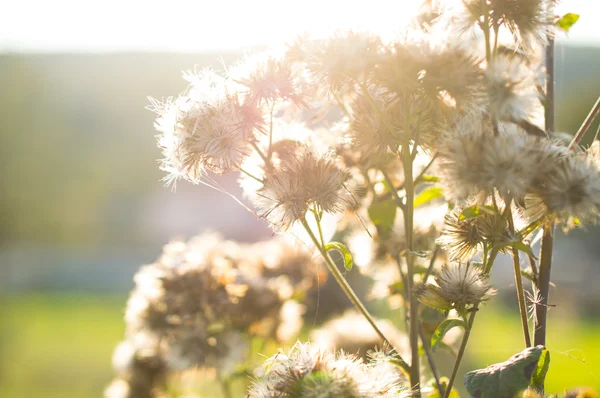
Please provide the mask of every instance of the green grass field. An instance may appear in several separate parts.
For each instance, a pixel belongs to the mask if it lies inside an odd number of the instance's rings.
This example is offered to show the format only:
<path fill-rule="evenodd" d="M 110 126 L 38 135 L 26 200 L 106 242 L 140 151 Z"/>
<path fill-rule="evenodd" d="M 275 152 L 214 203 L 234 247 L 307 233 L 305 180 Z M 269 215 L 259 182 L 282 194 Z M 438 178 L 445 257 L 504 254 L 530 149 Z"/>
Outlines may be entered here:
<path fill-rule="evenodd" d="M 110 360 L 113 347 L 122 338 L 124 328 L 122 317 L 126 296 L 122 295 L 95 296 L 80 294 L 60 295 L 56 294 L 8 296 L 0 299 L 0 398 L 78 398 L 99 397 L 112 376 Z M 551 366 L 547 386 L 549 392 L 560 392 L 564 387 L 587 386 L 600 387 L 598 379 L 600 372 L 600 320 L 583 322 L 575 319 L 560 322 L 564 315 L 550 311 L 551 330 L 548 339 L 548 346 L 551 351 Z M 503 307 L 489 305 L 483 308 L 477 319 L 470 346 L 469 355 L 460 373 L 504 360 L 524 347 L 518 318 Z"/>

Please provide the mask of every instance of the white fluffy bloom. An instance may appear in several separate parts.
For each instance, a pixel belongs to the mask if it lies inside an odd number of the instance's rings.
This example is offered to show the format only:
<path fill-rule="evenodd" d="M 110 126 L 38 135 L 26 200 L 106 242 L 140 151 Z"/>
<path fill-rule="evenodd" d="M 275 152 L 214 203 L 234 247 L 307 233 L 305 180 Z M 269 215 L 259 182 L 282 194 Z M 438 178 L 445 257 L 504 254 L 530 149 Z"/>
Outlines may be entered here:
<path fill-rule="evenodd" d="M 355 357 L 341 353 L 337 355 L 331 352 L 321 351 L 309 345 L 297 342 L 287 354 L 281 352 L 270 358 L 264 364 L 265 374 L 262 378 L 255 380 L 249 391 L 249 398 L 268 398 L 296 396 L 310 398 L 330 398 L 345 397 L 349 398 L 400 397 L 409 397 L 408 392 L 401 384 L 401 377 L 399 372 L 381 358 L 366 364 Z"/>

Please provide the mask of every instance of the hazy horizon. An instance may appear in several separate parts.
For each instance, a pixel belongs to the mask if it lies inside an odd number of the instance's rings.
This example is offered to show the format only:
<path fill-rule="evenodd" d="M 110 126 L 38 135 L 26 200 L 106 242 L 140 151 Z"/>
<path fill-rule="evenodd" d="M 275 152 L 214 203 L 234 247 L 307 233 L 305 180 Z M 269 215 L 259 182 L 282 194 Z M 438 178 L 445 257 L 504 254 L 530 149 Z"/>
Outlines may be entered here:
<path fill-rule="evenodd" d="M 108 0 L 99 3 L 94 1 L 60 0 L 49 2 L 38 0 L 22 0 L 8 3 L 0 17 L 0 52 L 7 53 L 62 53 L 85 52 L 101 53 L 128 52 L 174 52 L 181 53 L 221 51 L 238 52 L 248 48 L 279 45 L 303 33 L 322 36 L 339 29 L 365 30 L 382 35 L 392 35 L 414 15 L 419 2 L 412 0 L 387 1 L 377 0 L 370 1 L 367 8 L 359 2 L 305 0 L 301 3 L 266 0 L 245 1 L 225 0 L 217 2 L 174 0 L 166 6 L 164 2 L 133 0 L 126 1 Z M 560 34 L 558 40 L 575 45 L 600 46 L 600 31 L 593 16 L 600 14 L 600 3 L 587 0 L 565 0 L 558 6 L 557 15 L 572 12 L 582 14 L 580 19 L 567 36 Z"/>

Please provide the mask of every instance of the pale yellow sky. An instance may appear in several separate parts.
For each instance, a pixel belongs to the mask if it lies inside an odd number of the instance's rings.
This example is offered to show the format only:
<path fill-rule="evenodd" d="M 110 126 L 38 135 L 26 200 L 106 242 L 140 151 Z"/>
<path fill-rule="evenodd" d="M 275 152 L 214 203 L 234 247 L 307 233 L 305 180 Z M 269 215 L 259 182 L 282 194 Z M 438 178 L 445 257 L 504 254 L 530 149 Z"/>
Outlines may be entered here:
<path fill-rule="evenodd" d="M 401 26 L 413 12 L 418 2 L 411 0 L 370 0 L 366 1 L 336 0 L 160 0 L 105 0 L 101 1 L 79 0 L 4 0 L 0 15 L 0 51 L 125 51 L 130 50 L 177 51 L 237 50 L 254 45 L 271 45 L 281 43 L 303 32 L 322 35 L 335 30 L 351 28 L 372 31 L 383 34 L 393 34 L 395 27 Z M 568 41 L 600 45 L 600 25 L 597 18 L 600 13 L 600 0 L 562 0 L 559 11 L 581 13 L 581 18 L 569 35 Z"/>

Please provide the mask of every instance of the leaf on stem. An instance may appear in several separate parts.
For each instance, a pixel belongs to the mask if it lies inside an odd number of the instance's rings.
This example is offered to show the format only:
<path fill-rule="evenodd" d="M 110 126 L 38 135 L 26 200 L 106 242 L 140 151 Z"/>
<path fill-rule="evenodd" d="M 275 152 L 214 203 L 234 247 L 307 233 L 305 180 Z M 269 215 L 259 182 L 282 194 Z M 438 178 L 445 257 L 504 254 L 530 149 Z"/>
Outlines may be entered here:
<path fill-rule="evenodd" d="M 426 188 L 418 194 L 414 201 L 414 207 L 420 206 L 430 202 L 436 199 L 443 197 L 443 189 L 440 187 L 431 186 Z"/>
<path fill-rule="evenodd" d="M 397 209 L 396 202 L 392 199 L 381 201 L 376 201 L 372 203 L 368 210 L 369 217 L 377 229 L 378 233 L 382 238 L 386 238 L 388 236 L 392 229 L 396 215 Z"/>
<path fill-rule="evenodd" d="M 442 340 L 446 333 L 450 330 L 455 327 L 461 327 L 466 330 L 467 324 L 461 319 L 446 319 L 438 325 L 432 336 L 431 341 L 431 346 L 433 350 Z"/>
<path fill-rule="evenodd" d="M 571 27 L 577 22 L 580 16 L 579 14 L 571 13 L 567 13 L 561 17 L 556 23 L 557 27 L 558 27 L 566 32 L 568 32 Z"/>
<path fill-rule="evenodd" d="M 487 212 L 492 214 L 496 212 L 493 206 L 487 206 L 473 205 L 463 209 L 459 216 L 459 221 L 461 221 L 477 217 Z"/>
<path fill-rule="evenodd" d="M 341 253 L 344 261 L 344 266 L 347 270 L 351 270 L 353 266 L 353 261 L 352 256 L 350 252 L 346 246 L 342 243 L 338 242 L 333 242 L 326 244 L 324 249 L 328 252 L 332 250 L 337 251 Z"/>

